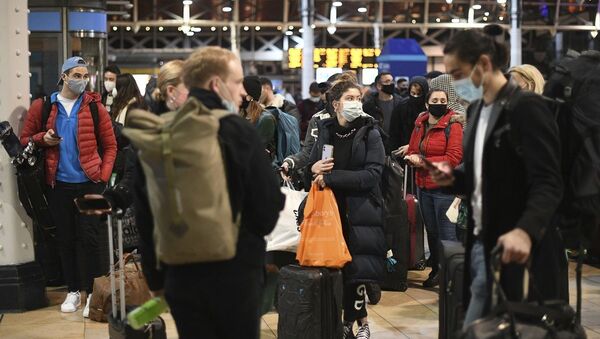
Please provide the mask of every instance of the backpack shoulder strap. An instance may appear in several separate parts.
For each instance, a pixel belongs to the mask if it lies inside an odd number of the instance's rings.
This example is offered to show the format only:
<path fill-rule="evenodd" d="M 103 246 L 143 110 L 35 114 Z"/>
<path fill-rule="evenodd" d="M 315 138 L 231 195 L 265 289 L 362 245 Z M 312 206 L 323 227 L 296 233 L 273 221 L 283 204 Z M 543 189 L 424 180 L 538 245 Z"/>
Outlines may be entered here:
<path fill-rule="evenodd" d="M 94 100 L 89 103 L 89 106 L 93 122 L 94 132 L 95 137 L 98 149 L 100 150 L 102 149 L 101 147 L 99 131 L 99 122 L 98 103 Z M 99 153 L 102 154 L 102 152 Z"/>
<path fill-rule="evenodd" d="M 46 130 L 46 126 L 52 109 L 52 103 L 50 97 L 46 96 L 42 97 L 43 103 L 42 109 L 41 124 L 41 130 L 44 131 Z"/>

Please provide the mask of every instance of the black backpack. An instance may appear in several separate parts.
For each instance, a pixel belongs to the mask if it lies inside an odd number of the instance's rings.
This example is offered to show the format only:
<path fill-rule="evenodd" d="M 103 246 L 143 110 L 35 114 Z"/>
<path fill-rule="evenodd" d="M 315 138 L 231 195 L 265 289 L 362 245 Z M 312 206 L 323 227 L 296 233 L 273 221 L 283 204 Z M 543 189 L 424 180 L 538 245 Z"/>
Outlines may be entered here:
<path fill-rule="evenodd" d="M 571 53 L 554 67 L 554 71 L 547 81 L 543 96 L 550 100 L 559 127 L 562 149 L 562 170 L 565 188 L 563 200 L 559 209 L 558 222 L 567 248 L 590 248 L 590 242 L 600 223 L 600 51 L 587 51 L 579 55 Z"/>

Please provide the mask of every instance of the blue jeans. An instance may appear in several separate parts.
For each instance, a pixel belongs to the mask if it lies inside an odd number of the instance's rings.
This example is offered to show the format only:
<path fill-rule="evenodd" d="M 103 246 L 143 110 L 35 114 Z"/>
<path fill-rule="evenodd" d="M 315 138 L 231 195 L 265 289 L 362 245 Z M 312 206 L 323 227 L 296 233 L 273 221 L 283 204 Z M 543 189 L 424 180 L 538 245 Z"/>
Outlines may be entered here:
<path fill-rule="evenodd" d="M 471 296 L 465 317 L 465 320 L 463 328 L 466 329 L 471 323 L 480 318 L 483 317 L 484 308 L 490 292 L 488 289 L 487 278 L 488 280 L 488 272 L 486 267 L 483 244 L 479 241 L 476 241 L 471 251 L 471 278 L 472 280 L 470 289 L 471 293 Z"/>
<path fill-rule="evenodd" d="M 441 240 L 457 241 L 456 228 L 456 224 L 451 222 L 446 215 L 446 213 L 454 200 L 455 196 L 443 192 L 439 190 L 432 190 L 418 189 L 418 194 L 419 204 L 427 232 L 429 248 L 431 254 L 430 259 L 433 273 L 437 273 L 439 261 L 439 249 Z"/>

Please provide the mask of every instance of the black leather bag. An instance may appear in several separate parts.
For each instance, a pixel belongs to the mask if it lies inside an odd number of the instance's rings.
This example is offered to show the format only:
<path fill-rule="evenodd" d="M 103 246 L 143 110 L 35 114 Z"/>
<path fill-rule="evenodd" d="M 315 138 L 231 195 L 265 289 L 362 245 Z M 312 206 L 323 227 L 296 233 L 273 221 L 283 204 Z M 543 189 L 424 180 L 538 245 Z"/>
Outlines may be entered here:
<path fill-rule="evenodd" d="M 580 321 L 581 289 L 581 271 L 582 261 L 578 261 L 577 272 L 578 303 L 577 312 L 565 301 L 548 301 L 543 303 L 517 302 L 509 302 L 499 282 L 500 255 L 503 249 L 498 246 L 492 252 L 492 263 L 491 267 L 494 285 L 498 293 L 499 301 L 498 305 L 490 315 L 476 321 L 469 326 L 461 338 L 468 339 L 543 339 L 547 338 L 562 339 L 583 339 L 587 337 Z"/>

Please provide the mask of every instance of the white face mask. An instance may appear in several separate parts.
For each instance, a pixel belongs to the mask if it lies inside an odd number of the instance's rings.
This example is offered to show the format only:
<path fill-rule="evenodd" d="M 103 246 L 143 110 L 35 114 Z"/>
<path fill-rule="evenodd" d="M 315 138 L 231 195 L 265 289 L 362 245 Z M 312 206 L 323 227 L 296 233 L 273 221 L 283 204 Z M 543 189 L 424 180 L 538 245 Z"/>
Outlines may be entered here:
<path fill-rule="evenodd" d="M 459 97 L 471 103 L 482 98 L 483 96 L 483 86 L 481 85 L 478 87 L 473 83 L 472 76 L 475 70 L 475 67 L 468 77 L 454 82 L 457 94 Z"/>
<path fill-rule="evenodd" d="M 312 96 L 308 99 L 311 101 L 315 103 L 318 103 L 320 100 L 320 96 Z"/>
<path fill-rule="evenodd" d="M 112 93 L 116 86 L 116 82 L 114 81 L 106 81 L 104 82 L 104 86 L 105 90 L 109 93 Z"/>
<path fill-rule="evenodd" d="M 342 116 L 349 122 L 351 122 L 362 115 L 363 115 L 362 102 L 358 101 L 342 101 Z"/>
<path fill-rule="evenodd" d="M 219 81 L 221 85 L 222 83 L 221 91 L 223 92 L 227 92 L 227 97 L 228 95 L 229 99 L 225 99 L 222 95 L 221 97 L 222 103 L 226 110 L 234 114 L 239 114 L 239 107 L 231 100 L 232 98 L 231 94 L 224 81 L 222 81 L 219 77 Z"/>

